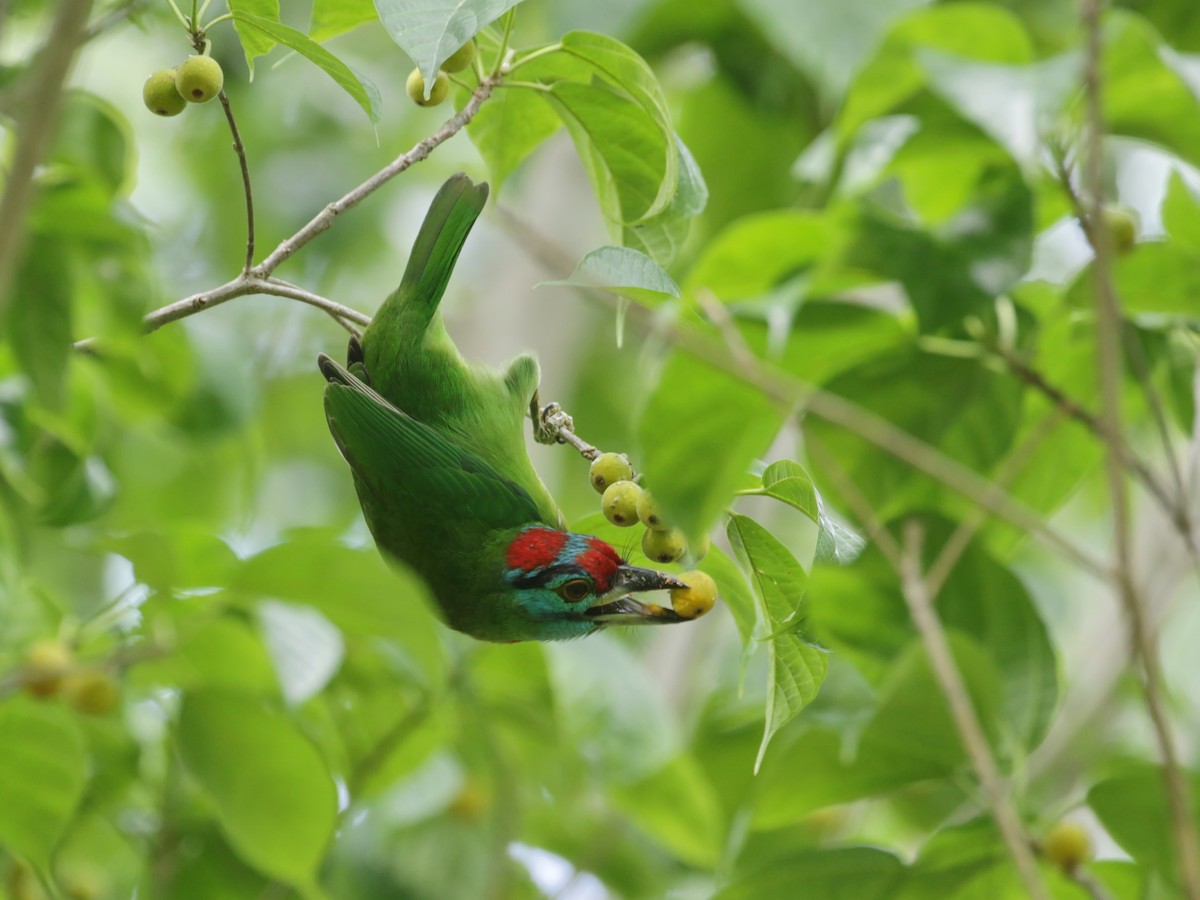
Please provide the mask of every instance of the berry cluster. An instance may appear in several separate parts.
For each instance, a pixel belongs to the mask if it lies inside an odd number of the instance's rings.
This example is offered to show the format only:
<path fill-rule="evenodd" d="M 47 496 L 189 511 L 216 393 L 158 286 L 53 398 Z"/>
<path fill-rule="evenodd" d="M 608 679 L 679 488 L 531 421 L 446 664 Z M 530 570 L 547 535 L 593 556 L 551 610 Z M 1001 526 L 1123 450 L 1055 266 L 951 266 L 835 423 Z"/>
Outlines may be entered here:
<path fill-rule="evenodd" d="M 217 96 L 223 85 L 223 72 L 219 63 L 208 55 L 192 55 L 176 68 L 160 70 L 151 74 L 143 86 L 143 101 L 148 110 L 159 116 L 170 117 L 180 114 L 189 103 L 205 103 Z"/>
<path fill-rule="evenodd" d="M 476 44 L 472 39 L 444 61 L 430 89 L 428 99 L 425 95 L 426 85 L 424 78 L 419 69 L 414 69 L 407 78 L 406 87 L 408 95 L 413 102 L 422 107 L 430 107 L 438 105 L 447 98 L 450 88 L 450 80 L 447 73 L 459 72 L 471 64 L 476 54 Z"/>
<path fill-rule="evenodd" d="M 25 691 L 37 697 L 47 699 L 62 695 L 79 712 L 94 715 L 106 715 L 116 709 L 120 698 L 120 687 L 113 675 L 102 669 L 78 666 L 70 648 L 59 640 L 42 640 L 31 645 L 24 655 L 22 674 Z"/>
<path fill-rule="evenodd" d="M 625 455 L 610 452 L 601 454 L 592 462 L 589 475 L 592 486 L 601 496 L 601 507 L 606 519 L 620 527 L 630 527 L 640 523 L 645 526 L 641 542 L 642 550 L 649 559 L 661 565 L 681 560 L 690 548 L 682 531 L 666 522 L 652 494 L 636 482 L 632 467 Z M 715 582 L 704 572 L 692 571 L 678 576 L 689 588 L 671 591 L 672 606 L 678 614 L 687 618 L 695 618 L 709 611 L 715 603 L 717 592 Z M 708 540 L 706 536 L 701 544 L 691 548 L 691 556 L 698 561 L 708 552 Z"/>

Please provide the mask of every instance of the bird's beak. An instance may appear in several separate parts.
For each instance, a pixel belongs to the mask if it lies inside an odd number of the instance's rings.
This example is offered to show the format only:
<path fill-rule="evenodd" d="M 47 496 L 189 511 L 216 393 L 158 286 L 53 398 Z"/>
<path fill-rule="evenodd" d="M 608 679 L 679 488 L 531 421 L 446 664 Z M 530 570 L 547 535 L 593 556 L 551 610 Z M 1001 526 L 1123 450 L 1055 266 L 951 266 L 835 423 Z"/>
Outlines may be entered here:
<path fill-rule="evenodd" d="M 686 588 L 684 583 L 666 574 L 652 570 L 630 566 L 621 566 L 614 577 L 611 589 L 602 597 L 603 602 L 589 608 L 585 613 L 588 617 L 605 624 L 664 624 L 689 621 L 669 608 L 650 603 L 644 603 L 629 595 L 635 591 L 668 590 Z"/>

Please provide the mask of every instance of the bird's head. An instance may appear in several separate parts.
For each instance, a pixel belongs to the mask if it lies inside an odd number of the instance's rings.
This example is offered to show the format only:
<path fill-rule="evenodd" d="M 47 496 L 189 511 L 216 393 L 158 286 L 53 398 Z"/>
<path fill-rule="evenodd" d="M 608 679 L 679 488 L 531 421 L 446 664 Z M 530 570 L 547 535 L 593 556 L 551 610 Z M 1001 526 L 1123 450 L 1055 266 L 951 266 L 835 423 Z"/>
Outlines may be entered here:
<path fill-rule="evenodd" d="M 683 583 L 664 573 L 628 565 L 609 544 L 596 538 L 542 526 L 533 526 L 520 531 L 507 548 L 505 578 L 515 592 L 517 605 L 532 622 L 542 639 L 559 639 L 585 635 L 607 625 L 662 624 L 687 621 L 669 608 L 643 603 L 630 595 L 635 591 L 667 590 L 686 587 Z"/>

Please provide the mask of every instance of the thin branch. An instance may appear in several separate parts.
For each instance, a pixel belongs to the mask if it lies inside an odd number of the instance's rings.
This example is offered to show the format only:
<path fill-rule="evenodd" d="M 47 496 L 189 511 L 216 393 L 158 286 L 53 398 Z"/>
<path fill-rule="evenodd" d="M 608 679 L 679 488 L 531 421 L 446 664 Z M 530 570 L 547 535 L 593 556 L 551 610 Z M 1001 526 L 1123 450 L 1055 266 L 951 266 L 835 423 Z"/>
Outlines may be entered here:
<path fill-rule="evenodd" d="M 748 383 L 788 410 L 803 404 L 808 412 L 852 432 L 926 474 L 999 517 L 1037 537 L 1087 571 L 1106 581 L 1111 578 L 1111 570 L 1101 559 L 1060 532 L 1028 506 L 1015 499 L 995 483 L 876 414 L 840 396 L 822 390 L 755 358 L 750 366 L 743 368 L 719 339 L 690 324 L 675 322 L 659 328 L 667 341 L 703 361 Z M 557 277 L 565 277 L 573 268 L 571 259 L 549 239 L 502 207 L 497 207 L 501 217 L 517 239 L 517 245 Z M 634 303 L 628 311 L 648 328 L 655 324 L 652 312 Z M 586 294 L 610 305 L 617 299 L 603 290 L 575 286 Z"/>
<path fill-rule="evenodd" d="M 357 205 L 393 178 L 413 165 L 427 158 L 432 151 L 466 126 L 475 116 L 484 102 L 488 99 L 502 75 L 484 77 L 463 109 L 446 121 L 438 130 L 342 197 L 328 205 L 297 232 L 280 243 L 250 274 L 263 279 L 273 273 L 276 268 L 318 235 L 330 228 L 338 216 Z"/>
<path fill-rule="evenodd" d="M 49 36 L 29 70 L 30 83 L 22 98 L 15 125 L 16 145 L 6 176 L 4 193 L 0 200 L 0 322 L 10 298 L 9 290 L 21 253 L 25 220 L 35 192 L 34 175 L 48 148 L 56 126 L 65 82 L 83 36 L 93 0 L 61 0 Z"/>
<path fill-rule="evenodd" d="M 1048 900 L 1049 894 L 1037 866 L 1029 840 L 1012 805 L 985 735 L 976 714 L 961 674 L 955 662 L 944 630 L 937 616 L 921 570 L 922 529 L 916 521 L 906 523 L 900 573 L 902 590 L 913 622 L 923 641 L 934 677 L 947 702 L 950 713 L 989 806 L 989 810 L 1012 857 L 1027 893 L 1038 900 Z"/>
<path fill-rule="evenodd" d="M 1162 696 L 1162 676 L 1160 662 L 1131 569 L 1131 519 L 1121 456 L 1110 442 L 1106 460 L 1113 519 L 1116 564 L 1115 581 L 1128 621 L 1133 648 L 1143 667 L 1142 690 L 1161 755 L 1167 803 L 1182 888 L 1190 900 L 1200 900 L 1200 844 L 1189 804 L 1190 788 L 1180 766 Z M 1106 230 L 1095 226 L 1088 231 L 1096 249 L 1093 264 L 1097 327 L 1097 358 L 1103 407 L 1102 418 L 1107 434 L 1122 434 L 1121 411 L 1122 350 L 1121 343 L 1122 314 L 1111 275 L 1111 242 Z M 1102 189 L 1103 117 L 1101 90 L 1102 35 L 1100 21 L 1100 0 L 1084 0 L 1081 12 L 1086 41 L 1084 84 L 1087 119 L 1085 181 L 1092 223 L 1100 222 Z"/>
<path fill-rule="evenodd" d="M 254 262 L 255 238 L 255 225 L 252 184 L 245 149 L 226 91 L 223 89 L 217 94 L 229 126 L 233 141 L 232 147 L 238 159 L 242 178 L 246 206 L 247 240 L 243 274 L 248 274 Z"/>
<path fill-rule="evenodd" d="M 113 26 L 131 17 L 144 8 L 148 8 L 153 0 L 131 0 L 123 6 L 116 9 L 89 25 L 85 31 L 81 40 L 81 44 L 89 42 L 97 37 Z"/>

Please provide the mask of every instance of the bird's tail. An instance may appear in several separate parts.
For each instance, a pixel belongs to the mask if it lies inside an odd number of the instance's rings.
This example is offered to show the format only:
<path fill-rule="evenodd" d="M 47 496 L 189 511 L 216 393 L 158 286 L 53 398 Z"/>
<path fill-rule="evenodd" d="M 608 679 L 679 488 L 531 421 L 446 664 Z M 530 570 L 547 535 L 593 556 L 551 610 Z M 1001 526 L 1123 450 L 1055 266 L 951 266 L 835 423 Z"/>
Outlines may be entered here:
<path fill-rule="evenodd" d="M 388 298 L 376 317 L 374 330 L 397 329 L 409 334 L 419 334 L 428 325 L 439 305 L 454 267 L 468 235 L 486 202 L 489 193 L 487 183 L 474 184 L 465 174 L 458 173 L 445 182 L 434 198 L 419 231 L 398 290 Z"/>

